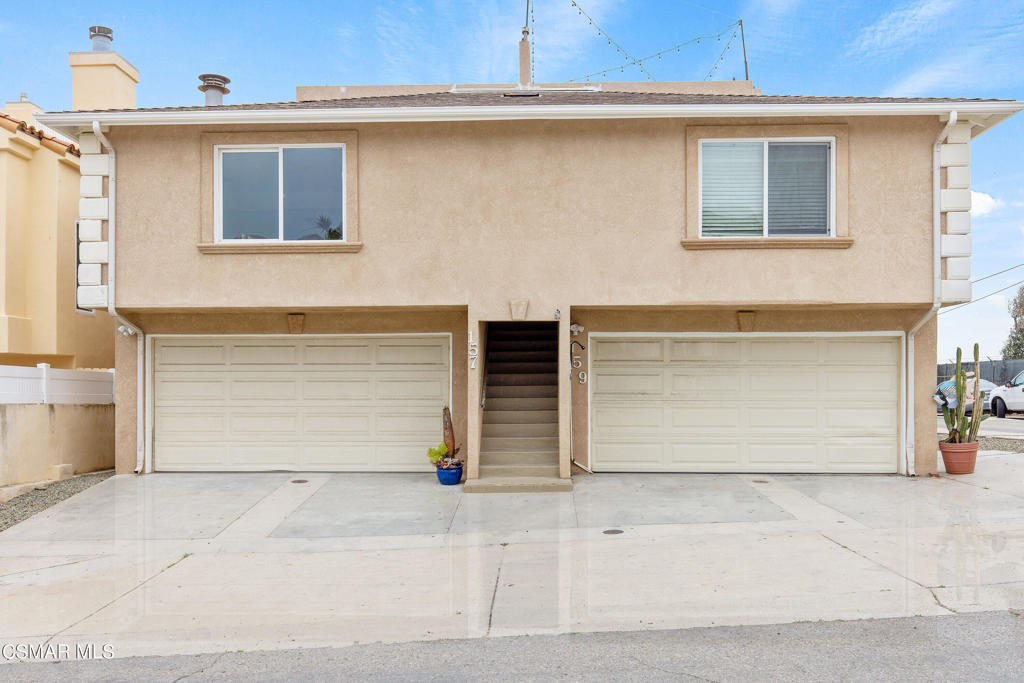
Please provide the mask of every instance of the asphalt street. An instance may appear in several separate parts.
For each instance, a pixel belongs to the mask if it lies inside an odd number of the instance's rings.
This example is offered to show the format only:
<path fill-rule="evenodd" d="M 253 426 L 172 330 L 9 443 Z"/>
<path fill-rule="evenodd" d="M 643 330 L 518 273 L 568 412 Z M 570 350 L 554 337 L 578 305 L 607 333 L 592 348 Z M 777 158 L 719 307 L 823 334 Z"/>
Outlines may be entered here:
<path fill-rule="evenodd" d="M 1011 681 L 1024 679 L 1024 618 L 1017 610 L 941 616 L 859 621 L 842 621 L 656 631 L 617 632 L 360 645 L 343 648 L 228 653 L 191 656 L 150 657 L 46 663 L 12 663 L 0 665 L 0 677 L 9 682 L 47 680 L 104 681 L 198 681 L 247 680 L 274 681 L 355 680 L 383 681 L 556 680 L 860 681 L 905 680 Z"/>

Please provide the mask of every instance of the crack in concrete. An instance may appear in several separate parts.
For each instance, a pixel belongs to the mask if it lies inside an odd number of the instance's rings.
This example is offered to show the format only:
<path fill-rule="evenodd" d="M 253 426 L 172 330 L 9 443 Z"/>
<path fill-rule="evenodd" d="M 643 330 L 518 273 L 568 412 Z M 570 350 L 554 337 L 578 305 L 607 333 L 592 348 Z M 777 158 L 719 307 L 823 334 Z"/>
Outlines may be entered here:
<path fill-rule="evenodd" d="M 489 610 L 487 630 L 484 637 L 489 637 L 492 628 L 493 614 L 497 592 L 500 580 L 501 572 L 505 550 L 505 546 L 503 544 L 499 559 L 499 563 L 497 568 L 496 577 L 492 593 Z"/>
<path fill-rule="evenodd" d="M 47 638 L 42 647 L 44 647 L 54 640 L 54 639 L 97 614 L 126 596 L 134 592 L 173 567 L 184 561 L 187 557 L 182 558 L 165 567 L 136 585 L 112 599 L 83 617 L 56 632 Z"/>
<path fill-rule="evenodd" d="M 940 479 L 949 481 L 964 485 L 971 486 L 979 489 L 988 491 L 1017 498 L 1024 499 L 1024 495 L 1020 495 L 1000 490 L 993 489 L 990 487 L 981 485 L 977 483 L 963 480 L 943 473 Z"/>
<path fill-rule="evenodd" d="M 932 587 L 927 587 L 927 589 L 932 596 L 936 603 L 941 607 L 948 610 L 955 614 L 959 614 L 958 610 L 955 609 L 944 604 L 940 599 Z"/>
<path fill-rule="evenodd" d="M 177 683 L 185 679 L 201 674 L 216 665 L 228 652 L 226 651 L 216 655 L 209 663 L 192 672 L 183 675 L 173 680 L 172 683 Z"/>
<path fill-rule="evenodd" d="M 647 668 L 678 676 L 684 676 L 688 678 L 706 683 L 719 683 L 718 681 L 699 676 L 688 672 L 673 670 L 661 667 L 642 660 L 637 656 L 630 654 L 629 657 L 638 663 Z"/>
<path fill-rule="evenodd" d="M 822 533 L 820 535 L 841 548 L 850 552 L 895 575 L 924 589 L 928 592 L 939 607 L 955 614 L 959 612 L 943 604 L 930 587 L 908 576 L 903 575 L 891 568 L 866 555 L 855 550 L 833 539 L 826 534 Z"/>
<path fill-rule="evenodd" d="M 104 557 L 103 555 L 94 555 L 71 561 L 57 564 L 43 566 L 30 569 L 21 570 L 5 574 L 0 575 L 0 579 L 4 579 L 22 574 L 24 574 L 39 571 L 44 571 L 61 567 L 69 566 L 97 559 L 100 559 Z"/>

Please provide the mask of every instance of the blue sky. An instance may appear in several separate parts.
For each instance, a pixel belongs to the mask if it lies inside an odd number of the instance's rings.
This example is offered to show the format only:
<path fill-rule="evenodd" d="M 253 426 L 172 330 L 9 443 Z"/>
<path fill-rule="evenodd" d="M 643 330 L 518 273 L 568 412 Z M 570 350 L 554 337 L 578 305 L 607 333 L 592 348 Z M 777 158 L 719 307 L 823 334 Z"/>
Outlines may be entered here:
<path fill-rule="evenodd" d="M 233 78 L 228 102 L 291 100 L 296 85 L 382 83 L 508 82 L 516 78 L 516 44 L 524 17 L 523 0 L 464 0 L 291 2 L 199 2 L 184 0 L 175 3 L 104 2 L 50 2 L 43 11 L 32 3 L 8 3 L 0 20 L 0 98 L 15 99 L 21 91 L 47 110 L 70 108 L 70 76 L 65 52 L 88 49 L 87 26 L 99 23 L 115 28 L 114 47 L 140 69 L 139 106 L 201 104 L 196 74 L 211 70 Z M 713 0 L 576 0 L 601 28 L 634 56 L 645 56 L 702 34 L 714 33 L 741 17 L 744 21 L 751 78 L 766 94 L 901 95 L 1024 98 L 1024 0 L 914 0 L 893 2 L 798 0 L 719 2 Z M 972 167 L 975 202 L 973 271 L 976 278 L 1024 262 L 1024 113 L 974 141 Z M 535 7 L 536 81 L 563 81 L 624 63 L 623 57 L 565 0 L 538 0 Z M 1010 327 L 1006 306 L 1008 291 L 940 316 L 939 358 L 979 340 L 984 354 L 996 355 Z M 657 80 L 701 80 L 717 61 L 730 33 L 708 40 L 647 64 Z M 737 39 L 717 68 L 715 78 L 743 78 L 742 53 Z M 1024 279 L 1024 267 L 974 285 L 976 298 Z M 642 80 L 644 75 L 629 67 L 608 80 Z"/>

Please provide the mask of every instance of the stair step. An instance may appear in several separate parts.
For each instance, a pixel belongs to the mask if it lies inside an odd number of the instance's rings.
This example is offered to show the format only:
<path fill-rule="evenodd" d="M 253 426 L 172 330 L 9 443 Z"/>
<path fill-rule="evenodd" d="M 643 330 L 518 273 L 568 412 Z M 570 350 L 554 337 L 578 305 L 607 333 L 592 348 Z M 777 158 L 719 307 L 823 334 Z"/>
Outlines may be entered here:
<path fill-rule="evenodd" d="M 557 449 L 553 450 L 521 451 L 500 451 L 482 452 L 480 458 L 480 465 L 496 466 L 501 465 L 520 466 L 534 465 L 557 466 L 559 462 L 559 454 Z"/>
<path fill-rule="evenodd" d="M 544 401 L 556 400 L 542 398 L 538 399 L 492 399 L 488 401 L 488 405 L 483 414 L 483 424 L 544 424 L 549 425 L 558 423 L 558 411 L 549 409 L 531 410 L 512 410 L 490 409 L 490 403 L 501 400 Z"/>
<path fill-rule="evenodd" d="M 482 427 L 482 437 L 558 437 L 558 422 L 543 423 L 487 422 L 485 415 L 485 421 Z"/>
<path fill-rule="evenodd" d="M 489 362 L 487 366 L 487 374 L 513 374 L 536 373 L 557 373 L 558 369 L 558 362 Z"/>
<path fill-rule="evenodd" d="M 485 404 L 485 411 L 558 411 L 558 397 L 495 397 L 488 395 Z M 548 420 L 535 420 L 539 422 Z"/>
<path fill-rule="evenodd" d="M 494 398 L 505 398 L 520 397 L 524 398 L 557 397 L 558 393 L 558 385 L 489 385 L 486 390 L 487 401 L 489 402 Z"/>
<path fill-rule="evenodd" d="M 489 351 L 487 357 L 488 363 L 517 362 L 557 362 L 557 349 L 549 350 L 519 350 Z"/>
<path fill-rule="evenodd" d="M 525 373 L 492 374 L 489 372 L 486 379 L 487 386 L 512 385 L 555 385 L 557 388 L 558 380 L 557 373 Z"/>
<path fill-rule="evenodd" d="M 549 451 L 558 449 L 559 441 L 558 437 L 481 437 L 481 452 L 504 451 Z"/>
<path fill-rule="evenodd" d="M 467 480 L 463 489 L 465 493 L 513 493 L 536 492 L 567 492 L 572 490 L 572 478 L 517 476 L 495 476 Z"/>
<path fill-rule="evenodd" d="M 552 351 L 557 352 L 557 339 L 548 341 L 528 340 L 508 340 L 488 339 L 487 346 L 488 351 Z"/>
<path fill-rule="evenodd" d="M 559 468 L 558 464 L 550 465 L 523 465 L 519 464 L 511 465 L 480 465 L 480 478 L 505 477 L 559 477 Z"/>

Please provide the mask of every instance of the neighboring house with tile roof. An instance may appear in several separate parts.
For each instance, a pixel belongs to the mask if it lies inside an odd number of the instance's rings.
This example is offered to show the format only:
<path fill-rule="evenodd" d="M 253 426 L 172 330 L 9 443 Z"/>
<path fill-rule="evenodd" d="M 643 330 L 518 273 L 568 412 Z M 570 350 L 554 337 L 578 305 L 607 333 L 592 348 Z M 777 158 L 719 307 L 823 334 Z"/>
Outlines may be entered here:
<path fill-rule="evenodd" d="M 0 283 L 0 365 L 34 365 L 45 362 L 56 368 L 113 368 L 114 321 L 106 313 L 77 307 L 76 223 L 80 190 L 79 152 L 72 140 L 40 124 L 34 117 L 43 110 L 24 97 L 0 109 Z"/>
<path fill-rule="evenodd" d="M 782 96 L 762 95 L 750 82 L 531 84 L 527 67 L 518 85 L 300 86 L 294 103 L 220 104 L 228 79 L 206 74 L 207 105 L 135 109 L 133 67 L 113 52 L 86 59 L 93 70 L 105 63 L 103 88 L 74 71 L 76 111 L 45 114 L 44 122 L 82 145 L 84 175 L 81 213 L 98 227 L 82 254 L 111 266 L 111 278 L 80 283 L 79 304 L 114 311 L 135 336 L 118 338 L 118 471 L 404 471 L 429 469 L 423 451 L 441 439 L 441 407 L 450 405 L 470 491 L 565 490 L 575 466 L 596 471 L 685 472 L 932 473 L 937 467 L 933 382 L 937 308 L 970 299 L 970 140 L 1024 108 L 1021 102 L 995 100 Z"/>

